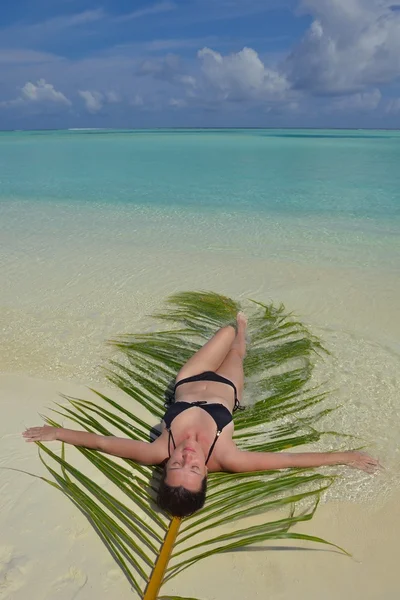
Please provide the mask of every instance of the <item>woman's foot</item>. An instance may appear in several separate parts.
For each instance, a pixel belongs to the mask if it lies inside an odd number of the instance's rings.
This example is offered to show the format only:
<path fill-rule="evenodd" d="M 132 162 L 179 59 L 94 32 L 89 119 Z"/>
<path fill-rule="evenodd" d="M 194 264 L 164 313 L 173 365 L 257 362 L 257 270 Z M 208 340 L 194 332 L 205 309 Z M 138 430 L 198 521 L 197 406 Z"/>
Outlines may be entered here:
<path fill-rule="evenodd" d="M 243 326 L 246 330 L 247 324 L 247 318 L 244 312 L 241 311 L 237 313 L 237 317 L 236 317 L 238 329 Z"/>

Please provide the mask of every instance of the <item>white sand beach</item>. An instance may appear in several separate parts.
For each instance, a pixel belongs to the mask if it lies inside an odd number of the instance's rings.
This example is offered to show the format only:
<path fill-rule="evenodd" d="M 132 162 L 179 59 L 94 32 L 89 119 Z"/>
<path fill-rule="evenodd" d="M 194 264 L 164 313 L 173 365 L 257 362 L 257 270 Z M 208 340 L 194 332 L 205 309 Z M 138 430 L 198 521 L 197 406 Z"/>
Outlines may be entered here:
<path fill-rule="evenodd" d="M 6 338 L 1 347 L 0 408 L 0 466 L 46 475 L 33 445 L 25 443 L 19 433 L 27 426 L 41 424 L 40 414 L 47 413 L 61 393 L 90 398 L 88 385 L 100 390 L 108 387 L 100 367 L 110 354 L 103 341 L 117 333 L 149 330 L 151 322 L 148 316 L 168 294 L 179 289 L 210 289 L 244 300 L 249 297 L 264 301 L 283 302 L 322 339 L 333 355 L 317 366 L 316 375 L 320 380 L 328 378 L 334 400 L 343 405 L 325 424 L 340 431 L 359 435 L 367 440 L 369 453 L 379 456 L 387 470 L 373 478 L 349 469 L 328 493 L 313 520 L 297 530 L 328 539 L 352 553 L 353 559 L 316 544 L 273 544 L 223 555 L 201 562 L 170 582 L 162 592 L 213 600 L 271 597 L 275 600 L 304 599 L 395 600 L 399 594 L 397 571 L 397 540 L 400 529 L 400 470 L 398 404 L 400 322 L 397 315 L 400 298 L 400 282 L 393 271 L 332 265 L 192 251 L 183 256 L 172 250 L 148 252 L 138 249 L 126 261 L 111 245 L 101 257 L 89 252 L 78 270 L 65 253 L 62 271 L 50 263 L 46 273 L 27 256 L 5 285 L 1 327 Z M 135 597 L 122 573 L 82 514 L 58 492 L 41 481 L 15 471 L 0 470 L 0 532 L 0 599 L 25 600 L 92 600 L 110 595 L 119 598 Z M 114 397 L 121 397 L 121 392 L 112 390 Z M 328 448 L 329 442 L 326 438 L 321 447 Z"/>
<path fill-rule="evenodd" d="M 295 594 L 298 598 L 335 600 L 339 597 L 364 600 L 398 598 L 398 582 L 396 573 L 398 529 L 400 525 L 399 492 L 393 491 L 371 502 L 338 500 L 322 504 L 313 520 L 295 530 L 324 538 L 342 546 L 354 556 L 349 558 L 329 548 L 310 543 L 276 542 L 208 559 L 185 572 L 165 587 L 164 592 L 210 599 L 233 599 L 270 597 L 287 600 Z M 0 523 L 2 538 L 0 553 L 0 598 L 49 600 L 53 598 L 68 600 L 75 598 L 90 600 L 108 595 L 123 598 L 132 597 L 129 584 L 83 515 L 61 494 L 43 482 L 16 471 L 1 471 L 1 504 Z M 21 375 L 10 374 L 0 376 L 0 392 L 2 400 L 2 413 L 7 415 L 1 426 L 1 466 L 24 470 L 44 476 L 49 475 L 39 461 L 35 447 L 22 441 L 19 433 L 26 425 L 39 422 L 37 414 L 47 412 L 60 391 L 76 397 L 91 398 L 91 392 L 84 386 L 69 382 L 48 381 Z M 77 453 L 73 457 L 78 468 L 83 460 Z M 123 399 L 121 393 L 113 391 L 113 397 Z M 93 476 L 101 483 L 98 473 L 93 468 Z M 103 385 L 99 390 L 108 391 Z M 60 444 L 52 443 L 53 449 Z"/>

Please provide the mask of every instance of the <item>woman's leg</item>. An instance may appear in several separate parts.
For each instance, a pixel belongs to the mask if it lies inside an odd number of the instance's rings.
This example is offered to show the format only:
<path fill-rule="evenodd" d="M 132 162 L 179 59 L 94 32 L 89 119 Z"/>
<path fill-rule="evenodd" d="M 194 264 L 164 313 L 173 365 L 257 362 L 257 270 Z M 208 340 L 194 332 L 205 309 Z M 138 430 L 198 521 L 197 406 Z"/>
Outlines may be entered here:
<path fill-rule="evenodd" d="M 233 326 L 228 326 L 222 328 L 199 350 L 185 363 L 178 373 L 176 379 L 176 383 L 182 379 L 196 375 L 205 371 L 217 371 L 223 362 L 231 348 L 235 340 L 235 330 Z"/>
<path fill-rule="evenodd" d="M 242 399 L 244 383 L 243 362 L 246 352 L 246 334 L 247 320 L 243 313 L 239 313 L 237 318 L 238 330 L 232 346 L 225 359 L 217 370 L 217 373 L 233 382 L 236 387 L 239 403 Z"/>

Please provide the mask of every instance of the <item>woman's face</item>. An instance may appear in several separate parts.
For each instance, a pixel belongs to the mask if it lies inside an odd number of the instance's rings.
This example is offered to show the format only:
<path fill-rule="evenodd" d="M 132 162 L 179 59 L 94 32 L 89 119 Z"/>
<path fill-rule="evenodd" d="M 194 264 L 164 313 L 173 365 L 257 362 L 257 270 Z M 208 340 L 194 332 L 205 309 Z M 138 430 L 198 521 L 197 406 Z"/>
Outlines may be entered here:
<path fill-rule="evenodd" d="M 205 455 L 200 445 L 195 441 L 185 440 L 175 448 L 166 464 L 166 473 L 165 482 L 169 485 L 173 487 L 183 486 L 190 491 L 196 492 L 200 490 L 202 482 L 208 471 L 205 462 Z"/>

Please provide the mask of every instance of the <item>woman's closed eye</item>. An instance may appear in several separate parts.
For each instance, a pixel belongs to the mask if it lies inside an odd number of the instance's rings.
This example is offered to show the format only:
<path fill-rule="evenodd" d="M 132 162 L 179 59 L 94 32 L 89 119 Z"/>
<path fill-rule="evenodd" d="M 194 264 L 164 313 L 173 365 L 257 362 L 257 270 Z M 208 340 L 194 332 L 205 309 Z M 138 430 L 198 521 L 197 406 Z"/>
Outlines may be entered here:
<path fill-rule="evenodd" d="M 175 469 L 183 468 L 183 464 L 182 463 L 178 461 L 174 461 L 171 465 L 170 468 Z M 195 473 L 198 474 L 200 474 L 200 470 L 198 466 L 191 466 L 190 470 Z"/>

